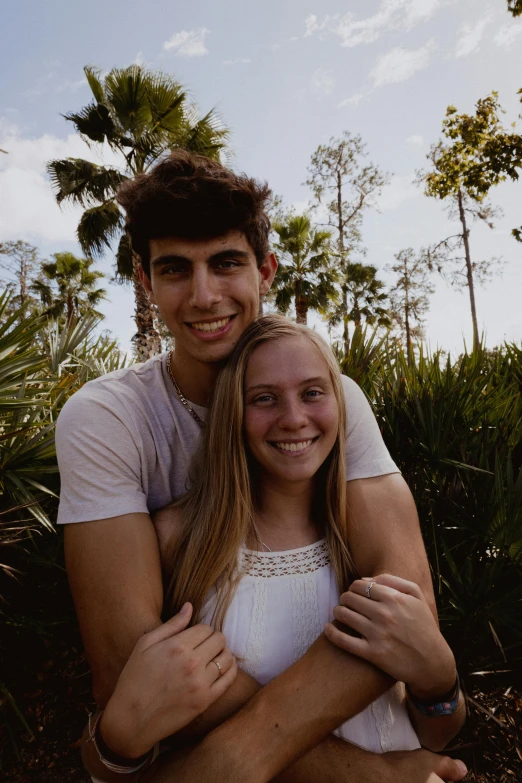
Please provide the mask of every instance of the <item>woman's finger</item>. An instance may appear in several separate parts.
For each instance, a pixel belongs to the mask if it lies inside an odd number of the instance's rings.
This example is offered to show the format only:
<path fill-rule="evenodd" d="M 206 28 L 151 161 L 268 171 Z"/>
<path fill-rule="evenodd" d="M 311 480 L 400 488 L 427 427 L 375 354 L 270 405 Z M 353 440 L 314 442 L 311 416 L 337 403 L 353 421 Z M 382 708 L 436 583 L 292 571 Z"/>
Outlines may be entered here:
<path fill-rule="evenodd" d="M 219 698 L 230 686 L 233 682 L 237 674 L 237 663 L 235 658 L 233 658 L 231 665 L 225 673 L 220 677 L 216 678 L 210 687 L 210 691 L 214 699 Z"/>
<path fill-rule="evenodd" d="M 370 646 L 365 638 L 354 637 L 338 629 L 331 623 L 327 623 L 324 627 L 324 632 L 329 641 L 339 648 L 364 659 L 369 660 Z"/>
<path fill-rule="evenodd" d="M 207 664 L 206 669 L 209 679 L 210 684 L 214 683 L 217 678 L 223 677 L 233 664 L 235 659 L 231 652 L 227 649 L 225 649 L 217 655 Z"/>
<path fill-rule="evenodd" d="M 386 602 L 387 599 L 395 597 L 400 591 L 384 584 L 380 584 L 374 580 L 369 581 L 361 580 L 355 580 L 350 586 L 348 593 L 353 594 L 363 597 L 367 600 L 369 599 L 372 603 Z M 366 589 L 372 584 L 371 591 Z"/>
<path fill-rule="evenodd" d="M 164 641 L 178 634 L 186 629 L 192 616 L 193 608 L 190 603 L 185 603 L 181 610 L 176 614 L 165 622 L 146 634 L 142 637 L 143 649 L 147 648 L 154 644 Z"/>
<path fill-rule="evenodd" d="M 381 619 L 384 605 L 383 602 L 369 599 L 365 596 L 352 591 L 350 591 L 341 595 L 340 600 L 340 605 L 344 606 L 362 615 L 372 621 L 377 622 Z"/>
<path fill-rule="evenodd" d="M 195 650 L 200 660 L 206 664 L 221 653 L 226 647 L 226 640 L 223 634 L 219 632 L 215 632 L 201 643 Z"/>
<path fill-rule="evenodd" d="M 366 617 L 344 606 L 337 605 L 334 609 L 333 613 L 336 620 L 359 633 L 363 636 L 368 639 L 372 628 L 372 622 Z"/>
<path fill-rule="evenodd" d="M 376 585 L 385 586 L 420 599 L 423 599 L 423 593 L 420 587 L 415 583 L 394 575 L 386 574 L 382 574 L 371 578 L 365 577 L 359 580 L 367 583 L 367 584 L 373 581 Z"/>

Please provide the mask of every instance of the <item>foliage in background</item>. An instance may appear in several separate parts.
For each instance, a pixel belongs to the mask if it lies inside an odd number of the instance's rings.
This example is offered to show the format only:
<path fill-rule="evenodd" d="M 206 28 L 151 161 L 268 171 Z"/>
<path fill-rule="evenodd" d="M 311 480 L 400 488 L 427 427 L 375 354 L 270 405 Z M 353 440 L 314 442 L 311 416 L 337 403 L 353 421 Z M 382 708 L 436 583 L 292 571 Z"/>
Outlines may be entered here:
<path fill-rule="evenodd" d="M 522 15 L 522 0 L 507 0 L 508 11 L 515 17 Z"/>
<path fill-rule="evenodd" d="M 136 344 L 139 361 L 143 361 L 161 350 L 161 342 L 155 326 L 154 313 L 139 280 L 137 260 L 133 256 L 129 237 L 124 230 L 124 217 L 115 200 L 117 188 L 129 178 L 145 172 L 173 149 L 182 148 L 218 159 L 226 148 L 228 133 L 213 110 L 202 116 L 195 104 L 190 101 L 184 88 L 170 75 L 148 70 L 137 64 L 123 69 L 114 68 L 102 78 L 101 72 L 89 67 L 83 69 L 94 99 L 86 106 L 64 116 L 91 147 L 106 145 L 122 160 L 120 167 L 97 165 L 83 159 L 71 158 L 49 161 L 48 169 L 59 205 L 68 202 L 79 205 L 85 210 L 78 225 L 77 234 L 82 250 L 87 256 L 100 257 L 117 243 L 116 268 L 118 279 L 133 281 L 136 303 Z"/>
<path fill-rule="evenodd" d="M 95 309 L 102 300 L 106 299 L 106 290 L 96 287 L 99 280 L 106 277 L 103 273 L 92 269 L 95 260 L 88 258 L 79 258 L 69 252 L 62 252 L 53 254 L 54 261 L 41 264 L 41 274 L 31 285 L 31 290 L 38 295 L 45 310 L 44 314 L 53 319 L 64 319 L 67 326 L 71 325 L 74 320 L 79 317 L 95 317 L 99 319 L 103 318 L 102 314 Z"/>
<path fill-rule="evenodd" d="M 59 488 L 54 439 L 54 425 L 59 411 L 66 400 L 87 380 L 125 366 L 126 360 L 113 340 L 93 335 L 98 319 L 72 320 L 66 327 L 35 314 L 24 318 L 25 308 L 10 311 L 8 290 L 0 296 L 0 574 L 3 584 L 0 600 L 0 657 L 6 657 L 12 633 L 46 633 L 34 610 L 29 607 L 27 616 L 20 615 L 20 605 L 11 605 L 5 596 L 27 577 L 24 572 L 42 564 L 51 569 L 61 567 L 60 540 L 54 526 Z M 28 730 L 9 686 L 0 680 L 0 719 L 13 730 L 13 718 L 17 718 L 21 728 Z M 53 607 L 49 606 L 46 615 L 53 615 Z M 4 679 L 7 674 L 5 667 L 1 666 Z"/>
<path fill-rule="evenodd" d="M 309 177 L 305 184 L 310 187 L 315 199 L 315 206 L 326 208 L 328 223 L 337 233 L 337 257 L 340 291 L 339 317 L 343 324 L 343 341 L 345 352 L 349 349 L 348 325 L 349 321 L 349 294 L 347 284 L 351 275 L 352 256 L 357 250 L 361 251 L 361 230 L 364 213 L 375 204 L 375 200 L 389 179 L 376 165 L 366 162 L 367 152 L 361 137 L 344 132 L 340 139 L 330 138 L 328 145 L 320 145 L 314 153 L 308 170 Z"/>
<path fill-rule="evenodd" d="M 510 343 L 490 352 L 481 345 L 453 360 L 437 352 L 430 356 L 421 348 L 409 359 L 400 345 L 377 340 L 375 335 L 357 329 L 348 355 L 339 357 L 344 371 L 356 379 L 372 400 L 385 441 L 415 496 L 438 598 L 442 628 L 454 648 L 463 672 L 496 668 L 517 670 L 522 659 L 522 348 Z"/>
<path fill-rule="evenodd" d="M 0 268 L 7 276 L 3 275 L 0 281 L 3 285 L 7 285 L 12 291 L 8 306 L 11 310 L 19 308 L 25 305 L 36 305 L 36 300 L 30 286 L 40 268 L 40 260 L 38 250 L 35 246 L 21 240 L 7 241 L 0 244 Z"/>
<path fill-rule="evenodd" d="M 288 214 L 283 220 L 274 222 L 272 227 L 277 237 L 274 247 L 279 263 L 269 299 L 273 299 L 277 308 L 283 313 L 287 313 L 293 301 L 297 322 L 306 324 L 308 309 L 326 312 L 329 302 L 337 300 L 335 285 L 338 277 L 331 264 L 330 243 L 330 232 L 313 228 L 309 215 Z"/>
<path fill-rule="evenodd" d="M 429 252 L 430 264 L 456 287 L 468 289 L 473 326 L 473 337 L 475 346 L 479 345 L 479 332 L 475 298 L 475 286 L 484 282 L 494 274 L 499 259 L 480 260 L 472 259 L 470 247 L 468 220 L 481 220 L 493 229 L 493 220 L 499 213 L 487 201 L 490 189 L 509 178 L 516 181 L 519 176 L 518 171 L 522 166 L 522 136 L 505 130 L 499 118 L 502 109 L 499 103 L 498 93 L 494 92 L 489 96 L 478 101 L 475 115 L 459 114 L 454 106 L 449 106 L 443 124 L 443 135 L 445 139 L 432 146 L 428 158 L 432 164 L 432 170 L 419 173 L 419 181 L 424 183 L 426 195 L 447 201 L 449 208 L 449 217 L 460 222 L 461 230 L 433 246 Z"/>
<path fill-rule="evenodd" d="M 387 271 L 394 273 L 396 277 L 389 294 L 390 303 L 389 308 L 391 316 L 395 322 L 406 347 L 407 355 L 410 361 L 414 342 L 419 342 L 424 336 L 423 330 L 424 318 L 429 309 L 429 297 L 434 291 L 434 287 L 428 280 L 426 259 L 422 253 L 416 254 L 411 247 L 398 252 L 395 256 L 395 263 L 387 265 Z"/>
<path fill-rule="evenodd" d="M 349 322 L 353 322 L 356 327 L 362 326 L 363 321 L 367 324 L 388 328 L 392 325 L 387 307 L 388 295 L 384 289 L 384 284 L 377 277 L 377 267 L 357 262 L 352 262 L 349 267 L 349 276 L 344 279 L 343 285 L 346 290 L 346 299 L 339 304 L 332 301 L 326 315 L 326 319 L 330 329 L 342 322 L 344 326 L 346 337 L 349 337 L 348 328 Z"/>

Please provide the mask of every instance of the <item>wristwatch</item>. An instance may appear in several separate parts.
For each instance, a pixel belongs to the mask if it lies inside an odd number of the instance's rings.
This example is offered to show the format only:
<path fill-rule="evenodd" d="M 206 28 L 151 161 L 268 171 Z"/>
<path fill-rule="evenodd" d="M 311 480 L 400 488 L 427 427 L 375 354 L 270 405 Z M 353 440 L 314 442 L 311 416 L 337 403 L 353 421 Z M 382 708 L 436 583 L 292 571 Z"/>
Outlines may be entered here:
<path fill-rule="evenodd" d="M 460 694 L 460 682 L 458 673 L 457 671 L 455 684 L 452 689 L 435 702 L 431 701 L 425 701 L 414 697 L 406 686 L 409 698 L 412 703 L 421 714 L 427 717 L 435 717 L 453 715 L 456 711 L 458 706 Z"/>

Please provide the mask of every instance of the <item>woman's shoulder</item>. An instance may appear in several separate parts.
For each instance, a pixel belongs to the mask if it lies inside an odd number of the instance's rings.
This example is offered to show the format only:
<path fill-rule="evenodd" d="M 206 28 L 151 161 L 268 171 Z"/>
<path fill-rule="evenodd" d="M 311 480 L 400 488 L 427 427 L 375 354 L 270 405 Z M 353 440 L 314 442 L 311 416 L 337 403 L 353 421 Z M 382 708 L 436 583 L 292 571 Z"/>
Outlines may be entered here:
<path fill-rule="evenodd" d="M 182 528 L 182 508 L 178 500 L 152 513 L 152 519 L 158 539 L 162 562 L 168 549 L 175 545 L 181 534 Z"/>

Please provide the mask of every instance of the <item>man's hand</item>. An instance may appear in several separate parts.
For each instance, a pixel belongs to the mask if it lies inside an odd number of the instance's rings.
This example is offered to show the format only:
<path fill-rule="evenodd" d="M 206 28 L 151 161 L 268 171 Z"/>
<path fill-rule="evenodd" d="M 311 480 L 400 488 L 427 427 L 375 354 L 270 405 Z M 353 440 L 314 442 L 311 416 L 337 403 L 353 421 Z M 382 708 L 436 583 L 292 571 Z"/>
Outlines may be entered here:
<path fill-rule="evenodd" d="M 209 626 L 200 624 L 186 629 L 192 614 L 191 604 L 185 604 L 181 611 L 161 626 L 142 636 L 137 643 L 117 682 L 115 690 L 102 716 L 100 727 L 104 741 L 115 753 L 130 758 L 136 758 L 148 752 L 156 743 L 186 726 L 224 694 L 232 683 L 237 673 L 236 661 L 226 646 L 226 640 L 222 633 L 214 632 Z"/>

